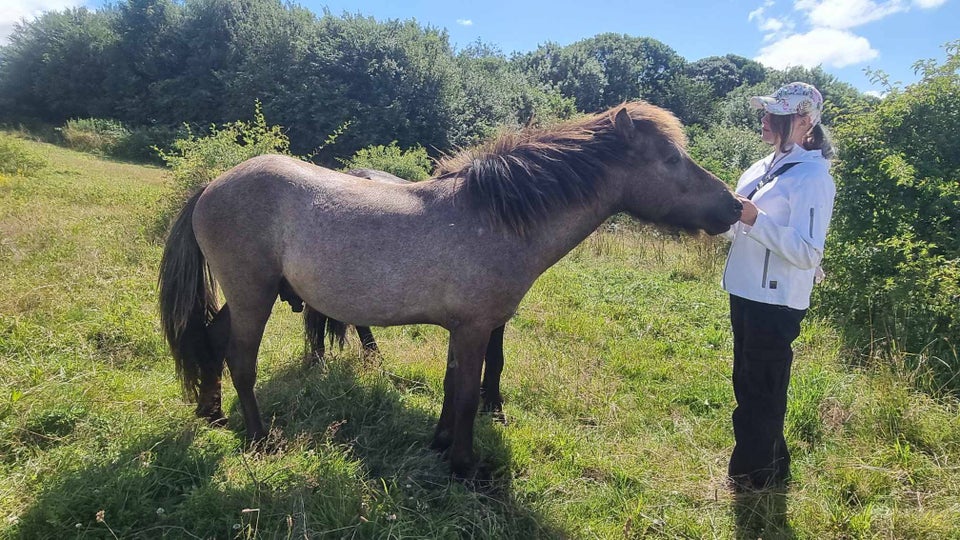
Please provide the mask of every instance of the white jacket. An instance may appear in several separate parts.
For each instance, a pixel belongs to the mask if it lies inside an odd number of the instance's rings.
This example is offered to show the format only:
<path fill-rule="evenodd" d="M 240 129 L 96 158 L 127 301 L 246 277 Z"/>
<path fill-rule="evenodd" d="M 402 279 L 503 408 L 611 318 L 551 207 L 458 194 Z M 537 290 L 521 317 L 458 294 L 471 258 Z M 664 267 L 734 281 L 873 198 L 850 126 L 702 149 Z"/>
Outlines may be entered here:
<path fill-rule="evenodd" d="M 731 294 L 754 301 L 800 309 L 808 309 L 816 270 L 822 258 L 824 243 L 832 213 L 836 188 L 829 171 L 830 161 L 822 157 L 821 150 L 807 150 L 796 144 L 787 155 L 771 166 L 773 154 L 753 164 L 739 179 L 736 192 L 746 196 L 752 192 L 766 172 L 774 172 L 786 163 L 798 162 L 778 177 L 768 180 L 751 198 L 760 211 L 752 227 L 739 221 L 724 235 L 731 243 L 722 280 L 722 288 Z"/>

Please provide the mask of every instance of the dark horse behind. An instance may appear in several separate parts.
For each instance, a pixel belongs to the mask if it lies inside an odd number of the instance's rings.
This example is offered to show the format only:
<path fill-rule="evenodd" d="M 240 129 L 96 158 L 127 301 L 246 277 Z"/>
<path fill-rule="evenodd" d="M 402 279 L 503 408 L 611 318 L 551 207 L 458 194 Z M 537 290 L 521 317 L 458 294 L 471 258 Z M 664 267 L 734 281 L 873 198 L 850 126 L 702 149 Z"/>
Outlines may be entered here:
<path fill-rule="evenodd" d="M 268 317 L 284 282 L 309 307 L 339 321 L 362 326 L 437 324 L 450 331 L 443 404 L 431 446 L 446 452 L 454 474 L 468 476 L 475 465 L 471 442 L 479 402 L 482 360 L 492 331 L 506 323 L 538 276 L 576 246 L 612 214 L 625 211 L 644 221 L 718 234 L 738 220 L 742 206 L 722 182 L 689 159 L 681 124 L 667 111 L 645 103 L 630 103 L 549 129 L 503 136 L 487 145 L 458 154 L 441 163 L 439 177 L 412 184 L 392 184 L 360 179 L 283 156 L 261 156 L 237 165 L 190 198 L 174 223 L 166 244 L 160 272 L 160 301 L 162 324 L 188 397 L 198 400 L 198 413 L 214 421 L 222 419 L 220 389 L 224 361 L 229 366 L 250 441 L 262 440 L 266 433 L 254 392 L 258 349 Z M 217 306 L 215 288 L 219 284 L 227 303 Z"/>

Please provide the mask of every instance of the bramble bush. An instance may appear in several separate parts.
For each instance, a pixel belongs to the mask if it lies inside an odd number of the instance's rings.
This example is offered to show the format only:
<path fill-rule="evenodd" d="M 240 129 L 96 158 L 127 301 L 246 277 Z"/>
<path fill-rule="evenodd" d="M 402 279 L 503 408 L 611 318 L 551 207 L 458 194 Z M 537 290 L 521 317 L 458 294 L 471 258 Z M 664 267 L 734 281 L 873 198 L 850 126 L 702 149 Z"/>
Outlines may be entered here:
<path fill-rule="evenodd" d="M 400 149 L 395 140 L 386 146 L 382 145 L 369 146 L 358 151 L 350 158 L 340 160 L 345 169 L 364 168 L 380 170 L 411 181 L 417 181 L 429 178 L 432 167 L 431 161 L 425 149 L 419 145 L 406 150 Z"/>
<path fill-rule="evenodd" d="M 239 120 L 219 126 L 213 125 L 206 136 L 197 136 L 187 127 L 185 137 L 176 139 L 169 150 L 156 149 L 161 158 L 173 172 L 172 192 L 160 212 L 157 225 L 158 233 L 166 231 L 170 221 L 180 209 L 191 194 L 237 164 L 256 156 L 267 154 L 279 154 L 290 155 L 290 142 L 280 126 L 267 124 L 259 100 L 255 104 L 254 118 L 250 121 Z"/>
<path fill-rule="evenodd" d="M 957 344 L 960 333 L 960 206 L 960 54 L 960 40 L 947 45 L 947 60 L 942 66 L 930 61 L 915 64 L 922 80 L 903 89 L 893 88 L 874 110 L 839 119 L 835 130 L 841 158 L 834 171 L 838 189 L 832 230 L 825 259 L 828 277 L 818 292 L 818 302 L 834 314 L 848 342 L 861 352 L 891 351 L 903 354 L 909 368 L 917 370 L 934 389 L 959 390 Z"/>

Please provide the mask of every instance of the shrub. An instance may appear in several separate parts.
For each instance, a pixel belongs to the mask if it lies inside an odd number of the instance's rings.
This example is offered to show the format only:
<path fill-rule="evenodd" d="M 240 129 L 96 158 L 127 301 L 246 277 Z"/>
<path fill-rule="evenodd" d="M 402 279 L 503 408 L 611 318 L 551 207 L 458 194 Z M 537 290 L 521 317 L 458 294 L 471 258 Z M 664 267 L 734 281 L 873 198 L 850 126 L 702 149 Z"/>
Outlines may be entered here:
<path fill-rule="evenodd" d="M 130 135 L 130 131 L 121 123 L 115 120 L 99 118 L 88 118 L 84 119 L 69 119 L 64 126 L 59 129 L 67 147 L 75 150 L 109 156 L 113 155 L 114 150 Z"/>
<path fill-rule="evenodd" d="M 138 162 L 146 162 L 160 164 L 164 164 L 159 148 L 169 152 L 175 140 L 188 136 L 187 130 L 183 127 L 177 128 L 162 126 L 150 126 L 148 127 L 139 127 L 131 129 L 128 135 L 122 139 L 118 143 L 112 150 L 110 155 L 120 159 Z"/>
<path fill-rule="evenodd" d="M 47 161 L 44 157 L 32 150 L 21 140 L 10 135 L 0 133 L 0 175 L 21 176 L 34 176 L 47 165 Z"/>
<path fill-rule="evenodd" d="M 165 231 L 171 219 L 191 194 L 237 164 L 256 156 L 267 154 L 289 154 L 289 140 L 279 125 L 267 126 L 259 101 L 255 105 L 254 119 L 250 122 L 241 120 L 219 126 L 211 126 L 208 135 L 198 137 L 187 127 L 185 137 L 176 139 L 172 144 L 170 152 L 157 149 L 162 160 L 173 170 L 172 192 L 160 214 L 158 224 L 160 230 Z"/>
<path fill-rule="evenodd" d="M 960 387 L 956 374 L 960 368 L 955 341 L 960 334 L 960 198 L 960 136 L 955 127 L 960 124 L 960 40 L 947 47 L 949 57 L 942 67 L 931 62 L 917 65 L 924 78 L 903 90 L 894 88 L 871 112 L 854 114 L 837 123 L 836 135 L 842 158 L 835 171 L 838 189 L 834 218 L 825 260 L 829 278 L 818 293 L 818 301 L 834 313 L 849 342 L 858 350 L 868 352 L 879 349 L 902 352 L 913 367 L 926 366 L 940 386 Z"/>
<path fill-rule="evenodd" d="M 431 169 L 431 161 L 425 149 L 419 146 L 406 150 L 401 150 L 395 141 L 387 146 L 379 145 L 366 147 L 356 152 L 353 157 L 341 161 L 346 169 L 359 168 L 365 168 L 381 170 L 411 181 L 416 181 L 429 178 Z"/>

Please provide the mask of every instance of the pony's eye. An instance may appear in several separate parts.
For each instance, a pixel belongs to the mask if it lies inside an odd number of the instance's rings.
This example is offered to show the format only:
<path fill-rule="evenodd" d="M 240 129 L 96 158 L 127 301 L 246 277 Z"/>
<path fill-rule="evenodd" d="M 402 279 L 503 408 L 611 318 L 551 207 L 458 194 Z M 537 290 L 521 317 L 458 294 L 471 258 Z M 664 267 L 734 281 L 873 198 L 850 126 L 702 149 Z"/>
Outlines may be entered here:
<path fill-rule="evenodd" d="M 666 161 L 667 164 L 672 166 L 678 164 L 680 161 L 680 156 L 678 155 L 674 155 L 669 158 Z"/>

